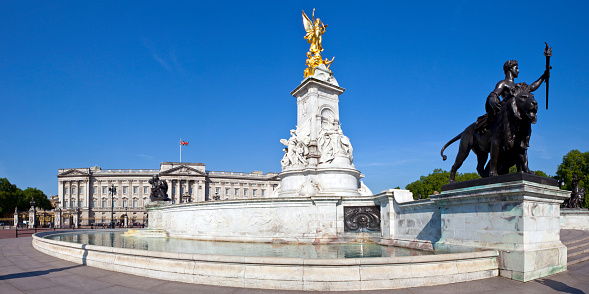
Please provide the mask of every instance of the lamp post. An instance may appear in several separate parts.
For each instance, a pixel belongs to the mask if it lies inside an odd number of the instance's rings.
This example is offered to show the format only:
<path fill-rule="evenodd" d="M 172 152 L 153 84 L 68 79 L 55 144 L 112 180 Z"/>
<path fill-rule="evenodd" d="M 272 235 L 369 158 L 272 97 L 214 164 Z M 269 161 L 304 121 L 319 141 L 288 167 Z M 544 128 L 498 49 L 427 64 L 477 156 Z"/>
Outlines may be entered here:
<path fill-rule="evenodd" d="M 114 196 L 116 193 L 116 188 L 113 183 L 109 189 L 109 191 L 111 195 L 111 222 L 110 227 L 113 228 L 114 228 Z"/>
<path fill-rule="evenodd" d="M 128 213 L 128 208 L 126 204 L 125 209 L 125 227 L 128 227 L 128 218 L 129 220 Z"/>

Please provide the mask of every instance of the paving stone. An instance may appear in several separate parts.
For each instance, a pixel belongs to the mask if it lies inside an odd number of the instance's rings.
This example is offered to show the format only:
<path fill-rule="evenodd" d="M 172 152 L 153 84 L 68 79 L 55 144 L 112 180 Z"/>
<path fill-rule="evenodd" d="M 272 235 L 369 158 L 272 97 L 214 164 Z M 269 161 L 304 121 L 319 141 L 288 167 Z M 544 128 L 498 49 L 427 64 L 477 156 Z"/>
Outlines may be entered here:
<path fill-rule="evenodd" d="M 9 284 L 0 284 L 0 289 L 2 294 L 23 294 L 23 292 L 15 287 Z"/>
<path fill-rule="evenodd" d="M 107 288 L 98 290 L 93 292 L 92 294 L 123 294 L 121 293 L 130 294 L 144 294 L 147 292 L 144 290 L 134 289 L 121 286 L 114 286 Z M 195 288 L 190 292 L 197 292 Z"/>
<path fill-rule="evenodd" d="M 150 290 L 154 287 L 166 283 L 166 281 L 162 280 L 142 277 L 121 273 L 115 273 L 112 275 L 98 278 L 98 280 L 108 282 L 114 285 L 143 290 Z"/>
<path fill-rule="evenodd" d="M 22 291 L 25 291 L 37 289 L 43 289 L 43 288 L 59 286 L 59 285 L 52 282 L 46 279 L 33 275 L 28 276 L 28 273 L 22 273 L 23 277 L 16 277 L 8 280 L 8 283 L 12 285 Z"/>
<path fill-rule="evenodd" d="M 150 292 L 166 294 L 182 294 L 189 293 L 193 292 L 195 288 L 198 289 L 198 293 L 207 294 L 205 293 L 225 294 L 234 293 L 239 288 L 213 286 L 173 282 L 165 282 L 150 289 Z"/>
<path fill-rule="evenodd" d="M 77 294 L 84 293 L 86 292 L 81 292 L 78 290 L 64 286 L 57 286 L 53 287 L 49 287 L 40 289 L 30 290 L 26 291 L 27 294 Z"/>
<path fill-rule="evenodd" d="M 435 286 L 426 287 L 410 288 L 409 289 L 412 293 L 417 294 L 440 293 L 444 293 L 461 294 L 463 293 L 468 294 L 473 293 L 473 289 L 477 289 L 477 294 L 480 291 L 496 291 L 496 289 L 490 285 L 476 281 L 469 281 L 471 282 L 466 282 Z"/>

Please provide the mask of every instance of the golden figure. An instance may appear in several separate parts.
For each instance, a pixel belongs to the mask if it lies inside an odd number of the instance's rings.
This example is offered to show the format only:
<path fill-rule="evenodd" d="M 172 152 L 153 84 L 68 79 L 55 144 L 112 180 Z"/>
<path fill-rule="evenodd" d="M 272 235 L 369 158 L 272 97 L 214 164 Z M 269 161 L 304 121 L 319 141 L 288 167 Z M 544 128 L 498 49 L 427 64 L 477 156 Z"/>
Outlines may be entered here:
<path fill-rule="evenodd" d="M 333 61 L 333 57 L 331 61 L 327 59 L 323 60 L 321 54 L 323 50 L 322 43 L 322 36 L 325 32 L 325 28 L 328 26 L 322 23 L 319 18 L 315 19 L 314 14 L 315 9 L 313 9 L 313 15 L 312 13 L 313 20 L 309 19 L 307 15 L 303 12 L 302 12 L 304 28 L 307 33 L 304 38 L 311 44 L 309 51 L 307 53 L 307 58 L 306 63 L 307 67 L 304 72 L 304 77 L 308 77 L 309 75 L 313 75 L 315 67 L 316 67 L 322 64 L 326 65 L 328 69 L 330 65 Z"/>

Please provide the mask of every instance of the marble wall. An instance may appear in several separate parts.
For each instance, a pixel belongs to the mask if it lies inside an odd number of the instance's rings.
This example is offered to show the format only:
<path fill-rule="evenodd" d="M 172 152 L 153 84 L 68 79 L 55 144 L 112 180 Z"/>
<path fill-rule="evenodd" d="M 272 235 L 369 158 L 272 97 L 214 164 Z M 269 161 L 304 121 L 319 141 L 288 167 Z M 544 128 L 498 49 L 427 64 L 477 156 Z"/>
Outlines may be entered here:
<path fill-rule="evenodd" d="M 589 209 L 575 209 L 561 208 L 560 227 L 563 229 L 570 229 L 589 230 Z"/>

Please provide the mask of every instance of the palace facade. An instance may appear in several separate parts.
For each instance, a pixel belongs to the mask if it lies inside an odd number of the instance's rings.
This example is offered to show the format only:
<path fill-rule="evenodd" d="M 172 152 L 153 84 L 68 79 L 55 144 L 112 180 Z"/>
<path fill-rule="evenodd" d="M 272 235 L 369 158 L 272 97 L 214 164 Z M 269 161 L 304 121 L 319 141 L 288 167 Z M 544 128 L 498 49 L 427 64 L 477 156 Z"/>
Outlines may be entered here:
<path fill-rule="evenodd" d="M 281 182 L 277 173 L 254 171 L 250 173 L 214 171 L 207 171 L 203 163 L 162 162 L 159 169 L 102 169 L 98 166 L 87 168 L 58 169 L 58 196 L 55 222 L 56 226 L 103 225 L 111 223 L 111 210 L 114 214 L 114 223 L 121 223 L 130 225 L 137 222 L 143 224 L 148 221 L 145 206 L 150 200 L 151 186 L 148 181 L 157 174 L 161 180 L 166 180 L 168 187 L 168 196 L 172 199 L 172 203 L 196 202 L 232 199 L 250 199 L 275 197 L 275 191 Z M 109 188 L 117 188 L 113 196 L 109 192 Z"/>

